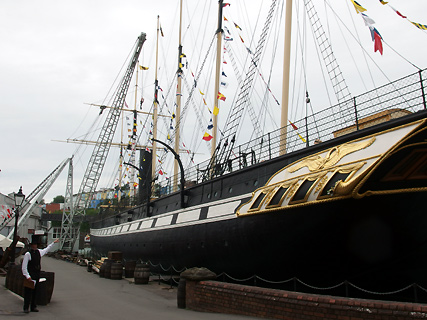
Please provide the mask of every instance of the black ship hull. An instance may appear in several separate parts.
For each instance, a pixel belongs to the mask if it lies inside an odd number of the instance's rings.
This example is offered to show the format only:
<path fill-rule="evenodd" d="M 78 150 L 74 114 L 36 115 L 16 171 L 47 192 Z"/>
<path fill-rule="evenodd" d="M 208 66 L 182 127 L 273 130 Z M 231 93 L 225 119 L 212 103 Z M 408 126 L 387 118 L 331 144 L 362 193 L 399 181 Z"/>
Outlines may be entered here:
<path fill-rule="evenodd" d="M 323 204 L 315 208 L 301 208 L 284 213 L 257 215 L 241 219 L 234 218 L 173 228 L 113 236 L 105 238 L 91 237 L 91 244 L 95 254 L 105 256 L 109 250 L 122 251 L 126 259 L 138 259 L 149 260 L 153 265 L 160 264 L 166 270 L 172 265 L 177 271 L 185 267 L 204 266 L 219 274 L 224 272 L 232 277 L 241 279 L 253 275 L 257 275 L 267 280 L 280 281 L 295 277 L 317 286 L 329 286 L 347 280 L 360 285 L 371 286 L 372 280 L 386 282 L 391 279 L 403 285 L 410 283 L 426 284 L 427 251 L 427 234 L 424 229 L 427 224 L 427 216 L 423 207 L 419 205 L 426 197 L 426 193 L 411 193 L 406 195 L 383 196 Z"/>
<path fill-rule="evenodd" d="M 425 230 L 427 222 L 423 201 L 427 195 L 427 154 L 426 111 L 361 131 L 220 177 L 188 189 L 188 207 L 179 209 L 179 194 L 175 193 L 152 203 L 152 211 L 146 216 L 147 208 L 143 206 L 124 213 L 125 220 L 132 215 L 132 221 L 120 223 L 112 218 L 92 223 L 91 246 L 95 257 L 106 256 L 109 251 L 122 251 L 125 259 L 149 261 L 163 270 L 173 269 L 177 272 L 190 267 L 206 267 L 219 274 L 223 272 L 232 277 L 241 279 L 254 275 L 269 281 L 280 281 L 296 277 L 315 286 L 330 286 L 346 280 L 365 288 L 380 290 L 392 282 L 394 288 L 412 283 L 427 286 L 426 266 L 427 234 Z M 361 158 L 340 165 L 340 158 L 328 167 L 324 164 L 316 169 L 304 169 L 303 164 L 312 158 L 335 155 L 343 145 L 354 149 L 346 153 L 356 155 L 361 153 Z M 393 136 L 396 127 L 400 135 L 397 142 L 389 142 L 390 148 L 377 156 L 362 155 L 370 150 L 375 153 Z M 302 163 L 296 172 L 307 170 L 306 176 L 299 174 L 277 181 L 279 175 Z M 305 181 L 312 184 L 300 196 Z M 275 199 L 282 188 L 284 196 Z M 338 180 L 337 173 L 347 175 Z"/>

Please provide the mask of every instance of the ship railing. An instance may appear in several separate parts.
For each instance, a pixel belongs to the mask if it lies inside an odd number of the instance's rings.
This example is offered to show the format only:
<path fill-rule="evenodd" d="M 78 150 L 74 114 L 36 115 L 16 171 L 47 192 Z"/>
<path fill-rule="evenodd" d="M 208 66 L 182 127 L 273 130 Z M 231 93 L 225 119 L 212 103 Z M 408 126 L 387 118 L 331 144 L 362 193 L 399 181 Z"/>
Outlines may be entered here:
<path fill-rule="evenodd" d="M 426 109 L 426 100 L 427 68 L 387 84 L 343 102 L 303 118 L 288 125 L 286 129 L 286 147 L 288 154 L 305 148 L 323 142 L 387 121 Z M 273 159 L 280 155 L 283 138 L 284 130 L 278 129 L 241 145 L 235 147 L 231 150 L 229 159 L 222 163 L 216 164 L 214 172 L 210 172 L 210 161 L 208 160 L 197 165 L 187 168 L 185 172 L 185 180 L 196 184 L 205 181 L 207 177 L 212 178 L 233 172 L 254 164 Z M 160 183 L 160 187 L 165 187 L 172 179 Z M 172 188 L 163 188 L 168 191 L 160 195 L 165 196 L 171 192 Z"/>

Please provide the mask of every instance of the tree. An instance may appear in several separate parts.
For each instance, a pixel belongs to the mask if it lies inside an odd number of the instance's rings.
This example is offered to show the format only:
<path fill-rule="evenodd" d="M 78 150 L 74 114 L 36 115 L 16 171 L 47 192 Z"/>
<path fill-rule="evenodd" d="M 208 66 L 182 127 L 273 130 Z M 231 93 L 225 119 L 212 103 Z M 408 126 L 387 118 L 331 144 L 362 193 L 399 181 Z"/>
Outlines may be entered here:
<path fill-rule="evenodd" d="M 59 195 L 54 198 L 52 203 L 64 203 L 65 201 L 65 200 L 64 196 L 60 195 Z"/>

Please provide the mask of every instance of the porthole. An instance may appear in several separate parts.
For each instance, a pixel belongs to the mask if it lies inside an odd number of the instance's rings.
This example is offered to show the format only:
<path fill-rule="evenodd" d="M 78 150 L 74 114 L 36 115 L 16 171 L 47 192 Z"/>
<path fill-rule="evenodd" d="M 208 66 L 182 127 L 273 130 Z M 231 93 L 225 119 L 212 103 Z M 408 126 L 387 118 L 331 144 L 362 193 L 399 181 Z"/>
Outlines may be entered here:
<path fill-rule="evenodd" d="M 217 197 L 218 196 L 218 192 L 216 191 L 215 190 L 214 197 Z"/>
<path fill-rule="evenodd" d="M 233 190 L 231 186 L 228 191 L 230 194 L 231 194 Z"/>
<path fill-rule="evenodd" d="M 208 200 L 209 199 L 211 198 L 211 194 L 209 192 L 207 195 Z"/>
<path fill-rule="evenodd" d="M 254 181 L 253 185 L 256 186 L 258 185 L 258 180 L 254 180 Z"/>

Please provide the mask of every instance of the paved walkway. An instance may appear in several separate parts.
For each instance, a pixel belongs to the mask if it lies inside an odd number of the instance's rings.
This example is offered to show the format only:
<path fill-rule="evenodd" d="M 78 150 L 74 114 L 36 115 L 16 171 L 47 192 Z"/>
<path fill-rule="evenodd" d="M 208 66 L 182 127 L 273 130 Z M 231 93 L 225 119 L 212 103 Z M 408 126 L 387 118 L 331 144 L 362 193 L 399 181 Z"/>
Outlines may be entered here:
<path fill-rule="evenodd" d="M 22 316 L 40 319 L 59 319 L 63 320 L 88 319 L 94 320 L 101 319 L 138 319 L 142 317 L 152 320 L 177 319 L 187 320 L 206 319 L 218 320 L 223 319 L 237 320 L 242 319 L 248 320 L 257 318 L 213 313 L 203 313 L 177 308 L 177 294 L 176 289 L 164 284 L 160 285 L 156 282 L 151 282 L 147 285 L 136 285 L 127 280 L 113 280 L 101 278 L 97 275 L 88 272 L 86 267 L 44 256 L 42 260 L 42 270 L 55 272 L 55 281 L 54 290 L 51 302 L 46 306 L 39 306 L 40 313 L 24 314 L 22 310 L 23 299 L 5 288 L 4 282 L 0 283 L 0 319 L 4 316 Z"/>

